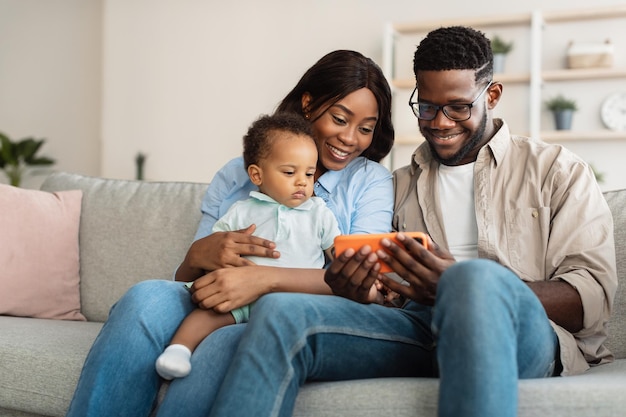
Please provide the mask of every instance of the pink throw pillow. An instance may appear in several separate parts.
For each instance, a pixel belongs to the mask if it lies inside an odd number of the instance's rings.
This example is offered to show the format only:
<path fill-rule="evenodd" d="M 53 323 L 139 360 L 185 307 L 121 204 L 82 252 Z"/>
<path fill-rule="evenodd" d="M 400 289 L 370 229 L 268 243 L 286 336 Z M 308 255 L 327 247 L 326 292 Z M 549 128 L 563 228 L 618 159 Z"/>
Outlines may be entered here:
<path fill-rule="evenodd" d="M 79 274 L 79 248 L 78 239 L 82 194 L 80 190 L 65 191 L 54 193 L 35 190 L 28 190 L 0 184 L 0 315 L 69 320 L 86 320 L 80 311 Z"/>

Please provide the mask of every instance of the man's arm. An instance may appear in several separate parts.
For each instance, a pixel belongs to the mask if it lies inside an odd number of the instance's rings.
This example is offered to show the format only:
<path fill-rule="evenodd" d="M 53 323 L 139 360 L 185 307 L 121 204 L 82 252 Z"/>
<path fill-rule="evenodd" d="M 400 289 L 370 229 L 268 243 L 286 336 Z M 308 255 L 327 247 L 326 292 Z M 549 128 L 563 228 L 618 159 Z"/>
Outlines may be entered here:
<path fill-rule="evenodd" d="M 573 334 L 584 332 L 584 337 L 591 333 L 599 334 L 607 331 L 604 327 L 609 316 L 616 285 L 615 254 L 611 213 L 597 184 L 593 172 L 590 167 L 575 159 L 566 158 L 555 175 L 550 200 L 550 228 L 545 261 L 547 279 L 529 284 L 542 303 L 550 319 L 557 324 Z"/>
<path fill-rule="evenodd" d="M 571 333 L 575 333 L 579 331 L 583 328 L 583 309 L 581 297 L 577 291 L 569 283 L 562 281 L 540 281 L 536 282 L 526 282 L 537 296 L 541 302 L 548 316 L 551 320 Z"/>

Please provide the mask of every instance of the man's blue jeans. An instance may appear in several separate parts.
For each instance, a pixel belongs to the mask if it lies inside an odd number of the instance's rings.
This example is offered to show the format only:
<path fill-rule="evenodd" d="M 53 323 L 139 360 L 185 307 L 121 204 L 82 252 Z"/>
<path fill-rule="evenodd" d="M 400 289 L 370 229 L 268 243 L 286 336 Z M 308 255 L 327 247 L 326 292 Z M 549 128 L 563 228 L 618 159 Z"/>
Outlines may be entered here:
<path fill-rule="evenodd" d="M 258 300 L 214 405 L 211 416 L 253 415 L 258 416 L 291 416 L 299 388 L 306 380 L 338 380 L 398 376 L 440 376 L 439 416 L 513 417 L 517 414 L 518 379 L 552 376 L 558 349 L 558 341 L 541 304 L 530 288 L 509 270 L 494 262 L 483 260 L 474 260 L 456 264 L 444 273 L 439 284 L 435 308 L 428 308 L 411 302 L 405 309 L 394 309 L 376 305 L 363 305 L 339 297 L 298 294 L 269 294 Z"/>

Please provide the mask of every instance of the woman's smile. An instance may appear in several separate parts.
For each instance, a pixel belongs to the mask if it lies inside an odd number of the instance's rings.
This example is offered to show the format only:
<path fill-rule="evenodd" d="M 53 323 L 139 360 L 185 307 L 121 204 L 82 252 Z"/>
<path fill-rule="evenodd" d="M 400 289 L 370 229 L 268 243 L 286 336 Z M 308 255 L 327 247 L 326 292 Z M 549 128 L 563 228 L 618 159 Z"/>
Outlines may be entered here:
<path fill-rule="evenodd" d="M 329 149 L 332 155 L 336 157 L 336 159 L 340 160 L 344 161 L 343 160 L 347 159 L 350 154 L 351 153 L 343 151 L 338 148 L 326 143 L 327 148 Z"/>

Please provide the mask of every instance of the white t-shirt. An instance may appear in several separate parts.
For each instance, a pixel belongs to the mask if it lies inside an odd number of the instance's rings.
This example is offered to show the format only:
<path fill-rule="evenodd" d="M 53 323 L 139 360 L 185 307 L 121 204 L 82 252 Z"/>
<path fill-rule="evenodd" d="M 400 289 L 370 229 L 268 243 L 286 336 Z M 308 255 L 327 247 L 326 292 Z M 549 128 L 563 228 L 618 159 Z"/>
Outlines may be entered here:
<path fill-rule="evenodd" d="M 457 261 L 472 259 L 478 258 L 477 242 L 478 234 L 475 210 L 474 189 L 474 177 L 473 173 L 474 163 L 456 166 L 439 165 L 438 175 L 439 193 L 441 204 L 445 231 L 450 251 Z"/>

